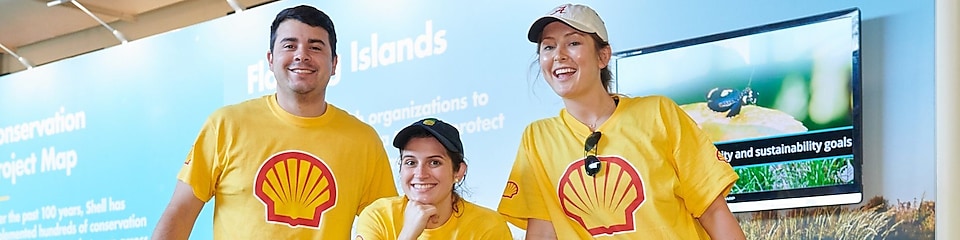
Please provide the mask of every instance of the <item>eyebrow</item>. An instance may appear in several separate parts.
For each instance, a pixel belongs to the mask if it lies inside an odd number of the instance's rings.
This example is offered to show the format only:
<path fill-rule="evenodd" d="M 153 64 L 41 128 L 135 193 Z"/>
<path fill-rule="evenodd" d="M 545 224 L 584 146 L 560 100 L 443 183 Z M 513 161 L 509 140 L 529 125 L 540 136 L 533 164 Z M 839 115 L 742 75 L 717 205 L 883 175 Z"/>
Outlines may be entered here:
<path fill-rule="evenodd" d="M 326 43 L 324 40 L 320 39 L 309 39 L 307 40 L 308 44 L 319 43 L 323 44 L 321 45 L 326 45 Z M 296 42 L 299 40 L 295 37 L 286 37 L 288 38 L 283 38 L 279 41 L 282 42 Z"/>
<path fill-rule="evenodd" d="M 435 155 L 433 155 L 427 156 L 423 159 L 428 160 L 435 158 L 445 159 L 443 155 L 439 154 Z M 401 156 L 402 159 L 407 158 L 415 158 L 415 156 L 411 154 L 406 154 Z"/>
<path fill-rule="evenodd" d="M 562 35 L 565 37 L 567 37 L 573 35 L 577 35 L 586 36 L 586 34 L 582 32 L 575 30 L 572 31 L 568 33 Z M 554 39 L 554 37 L 547 36 L 542 38 L 544 39 L 542 40 L 549 39 Z"/>

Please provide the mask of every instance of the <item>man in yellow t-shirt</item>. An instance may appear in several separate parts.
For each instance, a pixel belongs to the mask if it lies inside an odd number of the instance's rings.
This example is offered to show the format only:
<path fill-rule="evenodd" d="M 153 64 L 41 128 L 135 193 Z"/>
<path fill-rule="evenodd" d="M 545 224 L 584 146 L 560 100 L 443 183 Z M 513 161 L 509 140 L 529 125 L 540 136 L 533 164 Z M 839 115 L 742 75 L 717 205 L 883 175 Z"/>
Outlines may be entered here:
<path fill-rule="evenodd" d="M 565 109 L 560 112 L 560 116 L 539 120 L 529 125 L 524 131 L 519 152 L 498 209 L 512 223 L 526 230 L 527 219 L 539 219 L 551 221 L 557 237 L 582 239 L 595 238 L 642 239 L 709 239 L 697 219 L 719 196 L 727 194 L 738 177 L 707 137 L 685 113 L 669 99 L 660 96 L 638 98 L 616 97 L 618 104 L 610 118 L 596 130 L 602 134 L 594 142 L 595 148 L 585 153 L 585 141 L 593 132 L 575 119 Z M 584 159 L 593 154 L 599 161 L 599 170 L 591 175 L 590 164 Z"/>
<path fill-rule="evenodd" d="M 354 219 L 366 206 L 381 197 L 397 196 L 387 156 L 374 129 L 341 109 L 326 102 L 325 89 L 336 66 L 336 36 L 332 22 L 326 14 L 310 6 L 297 6 L 280 11 L 271 27 L 271 45 L 266 57 L 277 80 L 277 93 L 217 109 L 205 122 L 178 176 L 178 182 L 169 205 L 158 222 L 152 239 L 187 239 L 205 202 L 215 198 L 213 229 L 214 239 L 349 239 Z"/>

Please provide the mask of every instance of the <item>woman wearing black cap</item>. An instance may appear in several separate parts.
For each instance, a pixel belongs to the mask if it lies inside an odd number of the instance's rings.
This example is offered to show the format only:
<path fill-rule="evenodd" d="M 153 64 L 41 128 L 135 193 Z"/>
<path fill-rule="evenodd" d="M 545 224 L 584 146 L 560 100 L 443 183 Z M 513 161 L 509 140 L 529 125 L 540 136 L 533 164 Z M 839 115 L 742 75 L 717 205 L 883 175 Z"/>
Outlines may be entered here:
<path fill-rule="evenodd" d="M 378 199 L 361 212 L 357 228 L 357 239 L 513 239 L 510 231 L 501 215 L 492 210 L 466 201 L 457 194 L 456 189 L 461 185 L 467 169 L 464 159 L 462 143 L 456 128 L 435 118 L 427 118 L 416 122 L 400 131 L 392 144 L 400 150 L 400 183 L 405 196 Z"/>
<path fill-rule="evenodd" d="M 670 99 L 660 96 L 632 98 L 609 93 L 612 74 L 608 67 L 612 52 L 604 23 L 594 10 L 584 5 L 564 4 L 553 9 L 535 21 L 528 32 L 528 40 L 537 44 L 541 72 L 548 85 L 563 99 L 564 107 L 559 116 L 539 120 L 526 126 L 519 151 L 498 209 L 512 223 L 527 230 L 527 239 L 587 239 L 600 237 L 628 239 L 744 239 L 743 233 L 727 206 L 724 198 L 738 177 L 706 135 L 702 133 L 694 121 Z"/>

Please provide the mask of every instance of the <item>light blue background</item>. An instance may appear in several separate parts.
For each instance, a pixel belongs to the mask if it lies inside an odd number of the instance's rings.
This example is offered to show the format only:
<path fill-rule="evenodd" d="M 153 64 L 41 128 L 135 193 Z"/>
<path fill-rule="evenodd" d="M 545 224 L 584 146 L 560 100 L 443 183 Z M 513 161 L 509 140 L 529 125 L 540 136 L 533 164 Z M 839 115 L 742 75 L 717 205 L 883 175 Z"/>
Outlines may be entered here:
<path fill-rule="evenodd" d="M 75 150 L 80 159 L 69 177 L 62 172 L 39 173 L 19 177 L 13 186 L 8 179 L 0 179 L 0 196 L 10 196 L 0 203 L 0 214 L 30 211 L 46 206 L 68 207 L 107 197 L 126 201 L 126 210 L 68 219 L 59 223 L 124 219 L 132 215 L 147 217 L 147 227 L 79 236 L 85 239 L 108 239 L 149 235 L 172 193 L 176 175 L 205 117 L 218 107 L 273 92 L 269 90 L 248 92 L 249 75 L 273 75 L 265 68 L 270 22 L 279 10 L 305 2 L 330 13 L 337 27 L 340 62 L 339 82 L 328 89 L 328 101 L 367 120 L 370 114 L 441 99 L 466 97 L 471 104 L 473 92 L 489 94 L 489 104 L 436 115 L 452 124 L 504 114 L 504 128 L 463 135 L 469 165 L 467 199 L 495 209 L 517 148 L 523 127 L 533 120 L 556 115 L 563 104 L 531 69 L 535 46 L 525 40 L 528 24 L 561 1 L 495 1 L 466 3 L 443 1 L 281 1 L 197 25 L 0 77 L 0 128 L 51 117 L 63 107 L 67 113 L 85 111 L 87 128 L 72 132 L 0 145 L 0 164 L 10 161 L 9 153 L 16 153 L 18 159 L 32 152 L 39 156 L 41 148 L 53 146 L 59 151 Z M 864 197 L 882 195 L 889 199 L 935 199 L 934 154 L 933 1 L 816 1 L 796 2 L 748 0 L 706 2 L 685 0 L 681 1 L 584 1 L 598 11 L 606 23 L 615 52 L 854 7 L 862 10 Z M 359 48 L 371 46 L 371 34 L 376 33 L 380 44 L 425 34 L 425 22 L 432 21 L 432 32 L 445 31 L 446 50 L 441 54 L 355 72 L 351 70 L 351 42 L 356 42 Z M 209 206 L 200 217 L 193 237 L 200 239 L 211 238 Z M 388 141 L 393 133 L 416 119 L 400 119 L 390 125 L 373 124 Z M 0 224 L 3 231 L 16 231 L 32 224 Z M 395 159 L 398 151 L 385 142 L 388 154 Z M 53 219 L 34 222 L 53 226 Z"/>

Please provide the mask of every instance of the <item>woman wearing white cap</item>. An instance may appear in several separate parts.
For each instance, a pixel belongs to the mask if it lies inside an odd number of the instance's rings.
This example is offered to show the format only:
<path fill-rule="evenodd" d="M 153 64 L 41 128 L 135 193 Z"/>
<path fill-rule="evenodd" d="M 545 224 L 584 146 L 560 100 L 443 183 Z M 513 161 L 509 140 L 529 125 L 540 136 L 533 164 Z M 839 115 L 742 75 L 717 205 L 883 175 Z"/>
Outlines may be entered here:
<path fill-rule="evenodd" d="M 512 239 L 511 233 L 504 218 L 495 211 L 469 202 L 461 198 L 456 192 L 466 174 L 467 166 L 464 160 L 463 149 L 458 130 L 453 126 L 435 118 L 425 118 L 399 131 L 392 144 L 400 150 L 400 183 L 405 196 L 382 198 L 372 203 L 361 212 L 357 226 L 357 239 L 382 239 Z"/>
<path fill-rule="evenodd" d="M 584 239 L 602 237 L 629 239 L 744 239 L 743 232 L 727 206 L 724 198 L 738 177 L 705 134 L 672 100 L 661 96 L 631 98 L 609 93 L 612 75 L 608 67 L 612 52 L 604 24 L 595 11 L 585 5 L 565 4 L 553 9 L 533 23 L 528 33 L 528 40 L 537 44 L 541 74 L 565 105 L 558 116 L 539 120 L 528 125 L 523 134 L 519 150 L 498 209 L 512 223 L 527 230 L 527 239 Z"/>

